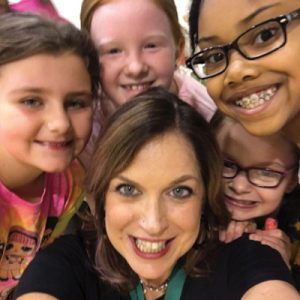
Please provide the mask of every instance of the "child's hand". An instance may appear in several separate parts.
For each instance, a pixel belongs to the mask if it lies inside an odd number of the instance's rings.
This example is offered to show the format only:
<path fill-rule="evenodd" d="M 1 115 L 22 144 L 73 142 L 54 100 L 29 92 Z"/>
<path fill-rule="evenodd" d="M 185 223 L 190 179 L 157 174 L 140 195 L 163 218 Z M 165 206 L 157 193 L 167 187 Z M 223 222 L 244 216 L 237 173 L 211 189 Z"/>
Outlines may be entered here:
<path fill-rule="evenodd" d="M 254 222 L 248 221 L 235 221 L 231 220 L 227 228 L 222 230 L 219 230 L 219 240 L 225 243 L 228 243 L 240 237 L 244 232 L 249 233 L 255 232 L 256 228 L 256 224 Z"/>
<path fill-rule="evenodd" d="M 261 244 L 266 245 L 267 245 L 278 251 L 281 255 L 287 266 L 290 268 L 290 263 L 289 263 L 291 256 L 291 243 L 289 238 L 282 230 L 278 229 L 277 228 L 277 222 L 273 222 L 267 219 L 266 221 L 265 228 L 264 230 L 257 230 L 253 233 L 249 235 L 249 239 L 252 240 L 261 242 Z"/>

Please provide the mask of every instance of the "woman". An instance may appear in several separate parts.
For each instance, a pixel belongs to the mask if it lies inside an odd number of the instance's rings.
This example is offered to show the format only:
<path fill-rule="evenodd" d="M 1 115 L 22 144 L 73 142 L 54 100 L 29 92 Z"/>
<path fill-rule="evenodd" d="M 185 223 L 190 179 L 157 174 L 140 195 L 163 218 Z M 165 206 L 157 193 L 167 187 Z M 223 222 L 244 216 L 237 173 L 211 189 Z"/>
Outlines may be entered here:
<path fill-rule="evenodd" d="M 230 244 L 218 247 L 215 228 L 226 226 L 229 218 L 222 197 L 221 180 L 222 164 L 217 144 L 204 119 L 192 108 L 167 91 L 157 88 L 140 95 L 124 105 L 111 117 L 98 143 L 87 178 L 88 188 L 95 200 L 96 209 L 95 226 L 97 230 L 97 240 L 95 248 L 84 233 L 85 249 L 79 237 L 67 236 L 57 240 L 52 247 L 44 250 L 30 266 L 16 292 L 16 298 L 20 300 L 32 299 L 148 299 L 244 299 L 299 299 L 286 266 L 275 250 L 243 237 Z M 92 267 L 94 253 L 97 276 Z"/>

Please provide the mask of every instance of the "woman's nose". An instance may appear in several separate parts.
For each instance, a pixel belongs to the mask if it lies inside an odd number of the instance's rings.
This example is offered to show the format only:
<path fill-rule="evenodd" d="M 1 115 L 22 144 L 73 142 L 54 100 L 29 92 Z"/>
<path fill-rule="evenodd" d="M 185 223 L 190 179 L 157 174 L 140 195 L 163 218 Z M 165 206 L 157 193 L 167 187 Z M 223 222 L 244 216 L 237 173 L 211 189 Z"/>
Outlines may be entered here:
<path fill-rule="evenodd" d="M 164 231 L 167 227 L 167 221 L 168 217 L 167 215 L 167 211 L 163 204 L 164 203 L 160 203 L 160 200 L 156 201 L 152 199 L 153 200 L 146 199 L 147 203 L 146 204 L 141 210 L 140 220 L 140 224 L 144 231 L 150 235 L 154 236 L 158 236 L 164 232 Z"/>

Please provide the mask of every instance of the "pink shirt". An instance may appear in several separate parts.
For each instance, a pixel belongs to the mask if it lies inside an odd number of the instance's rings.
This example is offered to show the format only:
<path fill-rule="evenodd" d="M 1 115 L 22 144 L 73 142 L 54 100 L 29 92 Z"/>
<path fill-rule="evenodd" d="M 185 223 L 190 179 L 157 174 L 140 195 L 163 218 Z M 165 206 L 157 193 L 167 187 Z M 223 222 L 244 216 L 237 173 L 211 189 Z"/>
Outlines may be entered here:
<path fill-rule="evenodd" d="M 81 204 L 85 194 L 82 188 L 81 183 L 84 173 L 83 168 L 75 160 L 67 171 L 60 173 L 49 173 L 45 174 L 45 180 L 44 191 L 38 202 L 32 203 L 21 198 L 10 190 L 0 182 L 0 299 L 5 299 L 8 292 L 12 288 L 17 284 L 24 270 L 40 248 L 45 246 L 64 231 L 69 221 Z"/>

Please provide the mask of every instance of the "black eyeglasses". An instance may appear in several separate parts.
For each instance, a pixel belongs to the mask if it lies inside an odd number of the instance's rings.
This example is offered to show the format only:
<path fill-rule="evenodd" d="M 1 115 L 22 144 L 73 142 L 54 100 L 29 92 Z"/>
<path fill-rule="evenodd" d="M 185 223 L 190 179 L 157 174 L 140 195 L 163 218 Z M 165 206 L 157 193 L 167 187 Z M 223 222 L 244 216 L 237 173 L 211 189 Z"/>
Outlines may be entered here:
<path fill-rule="evenodd" d="M 295 168 L 294 166 L 288 170 L 282 172 L 273 170 L 268 168 L 262 168 L 256 167 L 242 168 L 237 164 L 233 162 L 228 160 L 224 160 L 223 175 L 222 173 L 223 178 L 229 179 L 233 179 L 242 171 L 244 171 L 249 182 L 254 185 L 261 188 L 276 188 L 287 175 Z"/>
<path fill-rule="evenodd" d="M 300 8 L 290 13 L 273 18 L 253 26 L 249 29 L 240 35 L 232 42 L 226 45 L 211 47 L 202 50 L 186 60 L 187 67 L 191 68 L 198 77 L 203 80 L 216 76 L 224 72 L 228 66 L 229 62 L 228 56 L 228 52 L 233 49 L 237 51 L 245 58 L 249 60 L 254 60 L 267 55 L 281 48 L 286 44 L 287 38 L 286 28 L 288 23 L 300 17 Z"/>

